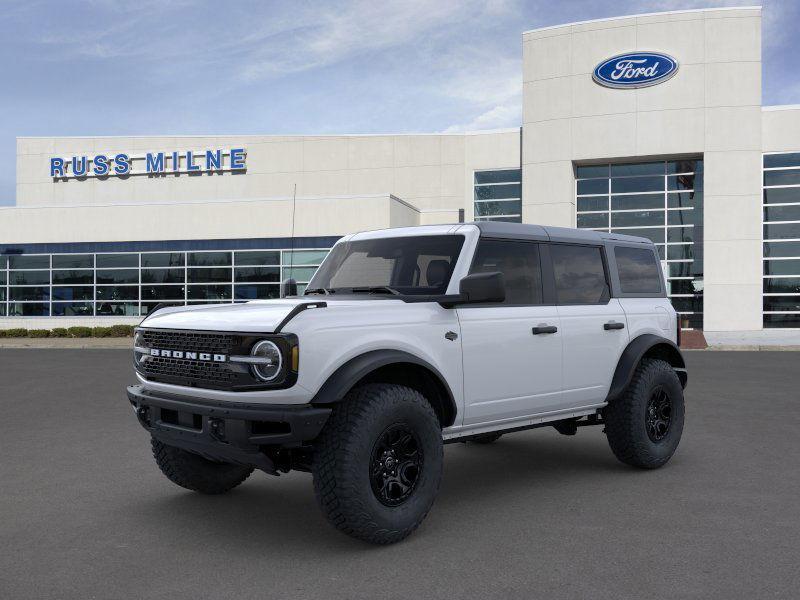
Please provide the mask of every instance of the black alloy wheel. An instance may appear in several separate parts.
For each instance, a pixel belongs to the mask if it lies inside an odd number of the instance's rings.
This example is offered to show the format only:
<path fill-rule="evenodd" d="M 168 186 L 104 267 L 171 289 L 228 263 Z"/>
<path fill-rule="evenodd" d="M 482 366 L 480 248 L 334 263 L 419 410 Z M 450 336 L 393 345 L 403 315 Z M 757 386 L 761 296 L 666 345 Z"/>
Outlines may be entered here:
<path fill-rule="evenodd" d="M 402 504 L 413 494 L 423 466 L 424 459 L 420 443 L 415 433 L 406 424 L 400 423 L 390 426 L 381 434 L 373 447 L 370 464 L 370 481 L 374 495 L 383 505 L 392 507 Z"/>
<path fill-rule="evenodd" d="M 661 441 L 668 435 L 671 423 L 672 403 L 670 398 L 663 386 L 657 386 L 652 391 L 647 405 L 645 418 L 648 437 L 656 444 Z"/>

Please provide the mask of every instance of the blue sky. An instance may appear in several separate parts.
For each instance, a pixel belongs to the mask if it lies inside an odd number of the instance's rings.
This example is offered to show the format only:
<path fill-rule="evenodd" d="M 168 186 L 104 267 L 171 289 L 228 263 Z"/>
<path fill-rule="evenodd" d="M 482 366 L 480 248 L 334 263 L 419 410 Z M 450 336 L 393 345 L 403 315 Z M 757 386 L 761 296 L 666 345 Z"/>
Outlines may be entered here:
<path fill-rule="evenodd" d="M 753 1 L 650 0 L 474 1 L 431 0 L 328 2 L 307 2 L 138 0 L 130 3 L 113 0 L 70 1 L 0 0 L 0 47 L 4 60 L 0 106 L 0 204 L 14 204 L 16 136 L 341 133 L 430 132 L 516 127 L 521 124 L 521 33 L 527 29 L 593 18 L 702 7 L 752 5 Z M 796 0 L 764 0 L 763 104 L 800 104 L 800 72 L 795 59 L 800 55 L 800 3 Z"/>

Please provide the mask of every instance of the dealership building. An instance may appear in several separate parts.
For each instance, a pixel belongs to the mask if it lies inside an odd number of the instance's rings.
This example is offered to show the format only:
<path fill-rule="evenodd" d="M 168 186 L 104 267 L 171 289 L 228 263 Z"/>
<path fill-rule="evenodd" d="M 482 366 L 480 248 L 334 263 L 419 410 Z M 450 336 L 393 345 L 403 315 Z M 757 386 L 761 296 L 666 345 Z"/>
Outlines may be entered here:
<path fill-rule="evenodd" d="M 233 302 L 278 297 L 282 280 L 291 277 L 305 284 L 337 238 L 352 231 L 489 219 L 597 229 L 649 237 L 658 245 L 673 302 L 685 327 L 707 333 L 750 332 L 777 338 L 800 326 L 800 106 L 762 106 L 762 11 L 759 7 L 684 11 L 622 17 L 542 28 L 523 33 L 523 120 L 517 129 L 459 134 L 18 138 L 16 206 L 0 209 L 0 328 L 134 323 L 159 303 Z"/>

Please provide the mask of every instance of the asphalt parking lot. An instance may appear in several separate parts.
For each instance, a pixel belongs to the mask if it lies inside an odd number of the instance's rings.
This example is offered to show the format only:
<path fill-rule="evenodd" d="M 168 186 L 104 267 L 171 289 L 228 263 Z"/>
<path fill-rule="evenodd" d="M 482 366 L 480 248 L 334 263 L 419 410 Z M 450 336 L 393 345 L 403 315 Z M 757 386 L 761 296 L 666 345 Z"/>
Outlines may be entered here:
<path fill-rule="evenodd" d="M 0 599 L 38 598 L 426 598 L 726 598 L 797 598 L 800 593 L 800 481 L 797 465 L 800 454 L 800 352 L 687 352 L 690 379 L 684 440 L 673 460 L 661 470 L 644 473 L 616 463 L 599 428 L 584 428 L 574 437 L 563 437 L 550 428 L 508 435 L 492 446 L 454 444 L 446 447 L 443 489 L 429 517 L 417 533 L 397 546 L 373 547 L 338 534 L 323 519 L 315 504 L 309 475 L 298 472 L 276 478 L 257 473 L 226 497 L 204 497 L 177 488 L 159 473 L 150 455 L 148 437 L 136 422 L 123 392 L 132 379 L 128 350 L 20 350 L 0 349 L 0 449 Z"/>

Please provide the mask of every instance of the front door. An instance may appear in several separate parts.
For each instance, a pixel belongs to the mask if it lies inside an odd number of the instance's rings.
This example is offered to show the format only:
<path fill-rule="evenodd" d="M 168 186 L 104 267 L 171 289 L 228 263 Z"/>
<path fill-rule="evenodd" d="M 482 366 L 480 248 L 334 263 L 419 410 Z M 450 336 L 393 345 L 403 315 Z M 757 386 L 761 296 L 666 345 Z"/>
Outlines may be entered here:
<path fill-rule="evenodd" d="M 562 336 L 557 307 L 543 305 L 542 280 L 539 245 L 533 242 L 481 239 L 470 273 L 501 271 L 505 277 L 506 297 L 504 303 L 466 306 L 457 308 L 460 323 L 463 358 L 465 410 L 464 425 L 508 421 L 552 410 L 560 405 L 562 369 Z"/>

